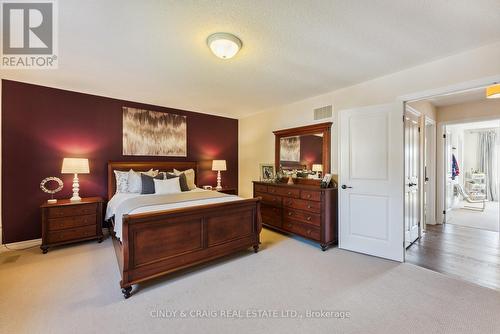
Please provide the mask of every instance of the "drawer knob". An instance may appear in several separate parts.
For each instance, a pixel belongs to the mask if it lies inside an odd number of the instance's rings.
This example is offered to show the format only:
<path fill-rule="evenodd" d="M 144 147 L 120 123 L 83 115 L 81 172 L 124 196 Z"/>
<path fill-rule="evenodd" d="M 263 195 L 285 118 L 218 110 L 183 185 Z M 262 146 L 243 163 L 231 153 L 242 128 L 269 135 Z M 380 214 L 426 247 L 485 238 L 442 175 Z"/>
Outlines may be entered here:
<path fill-rule="evenodd" d="M 307 218 L 307 221 L 310 221 L 311 219 L 311 217 L 309 215 Z"/>
<path fill-rule="evenodd" d="M 291 192 L 289 190 L 287 194 L 290 195 L 291 195 Z"/>
<path fill-rule="evenodd" d="M 308 193 L 307 198 L 311 198 L 311 194 L 309 194 Z"/>
<path fill-rule="evenodd" d="M 311 234 L 311 230 L 307 230 L 307 234 L 310 235 Z"/>
<path fill-rule="evenodd" d="M 287 223 L 287 227 L 291 227 L 293 226 L 289 223 L 288 225 Z"/>
<path fill-rule="evenodd" d="M 288 216 L 292 216 L 292 212 L 288 212 Z"/>
<path fill-rule="evenodd" d="M 307 205 L 307 208 L 310 209 L 311 209 L 311 205 Z"/>

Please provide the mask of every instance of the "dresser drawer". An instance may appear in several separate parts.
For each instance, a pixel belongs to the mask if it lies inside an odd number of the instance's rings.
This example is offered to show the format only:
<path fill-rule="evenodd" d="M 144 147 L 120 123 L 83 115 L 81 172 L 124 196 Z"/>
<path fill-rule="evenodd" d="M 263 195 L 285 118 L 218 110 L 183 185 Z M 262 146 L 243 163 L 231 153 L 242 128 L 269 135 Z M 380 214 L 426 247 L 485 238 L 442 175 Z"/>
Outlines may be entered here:
<path fill-rule="evenodd" d="M 312 191 L 302 190 L 301 193 L 300 198 L 302 199 L 316 201 L 321 201 L 321 192 L 317 191 Z"/>
<path fill-rule="evenodd" d="M 48 218 L 55 218 L 71 216 L 97 214 L 97 204 L 92 203 L 90 204 L 82 204 L 67 206 L 63 206 L 51 208 L 48 208 Z"/>
<path fill-rule="evenodd" d="M 48 243 L 56 243 L 63 242 L 75 239 L 79 239 L 96 236 L 97 234 L 96 229 L 96 225 L 91 225 L 87 226 L 81 227 L 68 230 L 53 231 L 48 233 Z"/>
<path fill-rule="evenodd" d="M 286 208 L 285 210 L 284 208 L 284 216 L 288 219 L 292 219 L 300 221 L 304 223 L 314 225 L 319 227 L 321 224 L 321 219 L 319 214 L 310 213 L 308 212 L 290 209 Z"/>
<path fill-rule="evenodd" d="M 283 205 L 287 207 L 302 210 L 309 211 L 307 212 L 320 213 L 321 211 L 321 202 L 318 202 L 305 200 L 289 198 L 287 198 L 283 200 Z"/>
<path fill-rule="evenodd" d="M 277 194 L 278 192 L 279 187 L 271 186 L 267 186 L 267 192 L 270 194 Z"/>
<path fill-rule="evenodd" d="M 255 187 L 255 191 L 258 192 L 262 192 L 266 193 L 268 191 L 268 187 L 269 186 L 265 185 L 256 184 Z"/>
<path fill-rule="evenodd" d="M 286 230 L 291 232 L 313 240 L 320 241 L 321 237 L 320 230 L 316 227 L 311 225 L 305 224 L 303 224 L 297 221 L 285 217 L 284 224 L 283 228 Z"/>
<path fill-rule="evenodd" d="M 282 197 L 264 193 L 258 193 L 256 192 L 254 196 L 255 197 L 262 197 L 263 204 L 264 203 L 281 207 L 282 204 L 281 199 L 281 198 Z"/>
<path fill-rule="evenodd" d="M 277 227 L 281 227 L 282 225 L 282 209 L 277 207 L 270 206 L 263 204 L 262 204 L 261 208 L 261 212 L 262 222 L 266 224 L 272 225 Z"/>
<path fill-rule="evenodd" d="M 91 225 L 96 225 L 97 219 L 95 214 L 91 215 L 88 215 L 68 217 L 48 219 L 48 227 L 49 231 L 66 229 L 69 228 L 84 226 Z"/>
<path fill-rule="evenodd" d="M 279 195 L 284 196 L 296 198 L 299 198 L 300 196 L 300 190 L 298 189 L 294 189 L 285 187 L 281 187 L 276 189 L 276 193 Z"/>

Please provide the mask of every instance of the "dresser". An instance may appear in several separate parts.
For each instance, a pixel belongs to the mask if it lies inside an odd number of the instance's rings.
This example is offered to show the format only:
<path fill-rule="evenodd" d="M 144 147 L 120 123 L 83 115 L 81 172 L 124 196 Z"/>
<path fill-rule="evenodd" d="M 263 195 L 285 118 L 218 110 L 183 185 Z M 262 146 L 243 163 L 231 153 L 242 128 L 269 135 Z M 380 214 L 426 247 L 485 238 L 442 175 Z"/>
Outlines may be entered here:
<path fill-rule="evenodd" d="M 58 200 L 58 202 L 53 204 L 45 203 L 41 205 L 42 235 L 42 244 L 40 248 L 44 254 L 48 252 L 49 247 L 76 242 L 79 241 L 97 239 L 100 243 L 103 239 L 102 229 L 103 213 L 103 199 L 99 197 L 92 197 L 88 198 L 83 198 L 78 202 L 72 202 L 68 199 L 62 200 Z"/>
<path fill-rule="evenodd" d="M 323 189 L 316 185 L 288 184 L 261 182 L 253 181 L 253 188 L 254 197 L 262 197 L 261 212 L 262 222 L 264 226 L 283 232 L 295 234 L 319 243 L 323 251 L 327 249 L 330 245 L 336 244 L 338 240 L 337 215 L 337 188 L 327 188 Z"/>

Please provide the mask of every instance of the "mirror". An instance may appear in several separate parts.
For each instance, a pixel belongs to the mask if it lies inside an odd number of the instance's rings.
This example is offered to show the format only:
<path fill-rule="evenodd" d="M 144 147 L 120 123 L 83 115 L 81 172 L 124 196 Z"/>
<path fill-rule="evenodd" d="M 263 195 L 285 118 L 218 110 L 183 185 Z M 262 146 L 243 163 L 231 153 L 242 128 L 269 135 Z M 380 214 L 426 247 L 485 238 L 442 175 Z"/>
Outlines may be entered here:
<path fill-rule="evenodd" d="M 317 179 L 321 179 L 325 173 L 330 173 L 330 131 L 332 122 L 284 130 L 274 131 L 276 137 L 275 146 L 275 163 L 278 170 L 282 170 L 285 174 L 292 175 L 297 178 Z"/>

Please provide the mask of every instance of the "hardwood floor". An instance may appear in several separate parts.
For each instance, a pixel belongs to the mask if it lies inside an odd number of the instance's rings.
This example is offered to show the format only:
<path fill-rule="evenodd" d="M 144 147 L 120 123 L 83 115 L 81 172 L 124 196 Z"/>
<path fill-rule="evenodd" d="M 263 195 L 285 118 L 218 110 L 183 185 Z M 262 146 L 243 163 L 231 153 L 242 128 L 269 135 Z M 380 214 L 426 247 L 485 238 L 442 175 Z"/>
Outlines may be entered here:
<path fill-rule="evenodd" d="M 407 249 L 406 257 L 407 262 L 480 285 L 500 291 L 500 240 L 498 232 L 477 229 L 448 224 L 443 225 L 428 225 L 426 232 L 421 239 Z"/>

